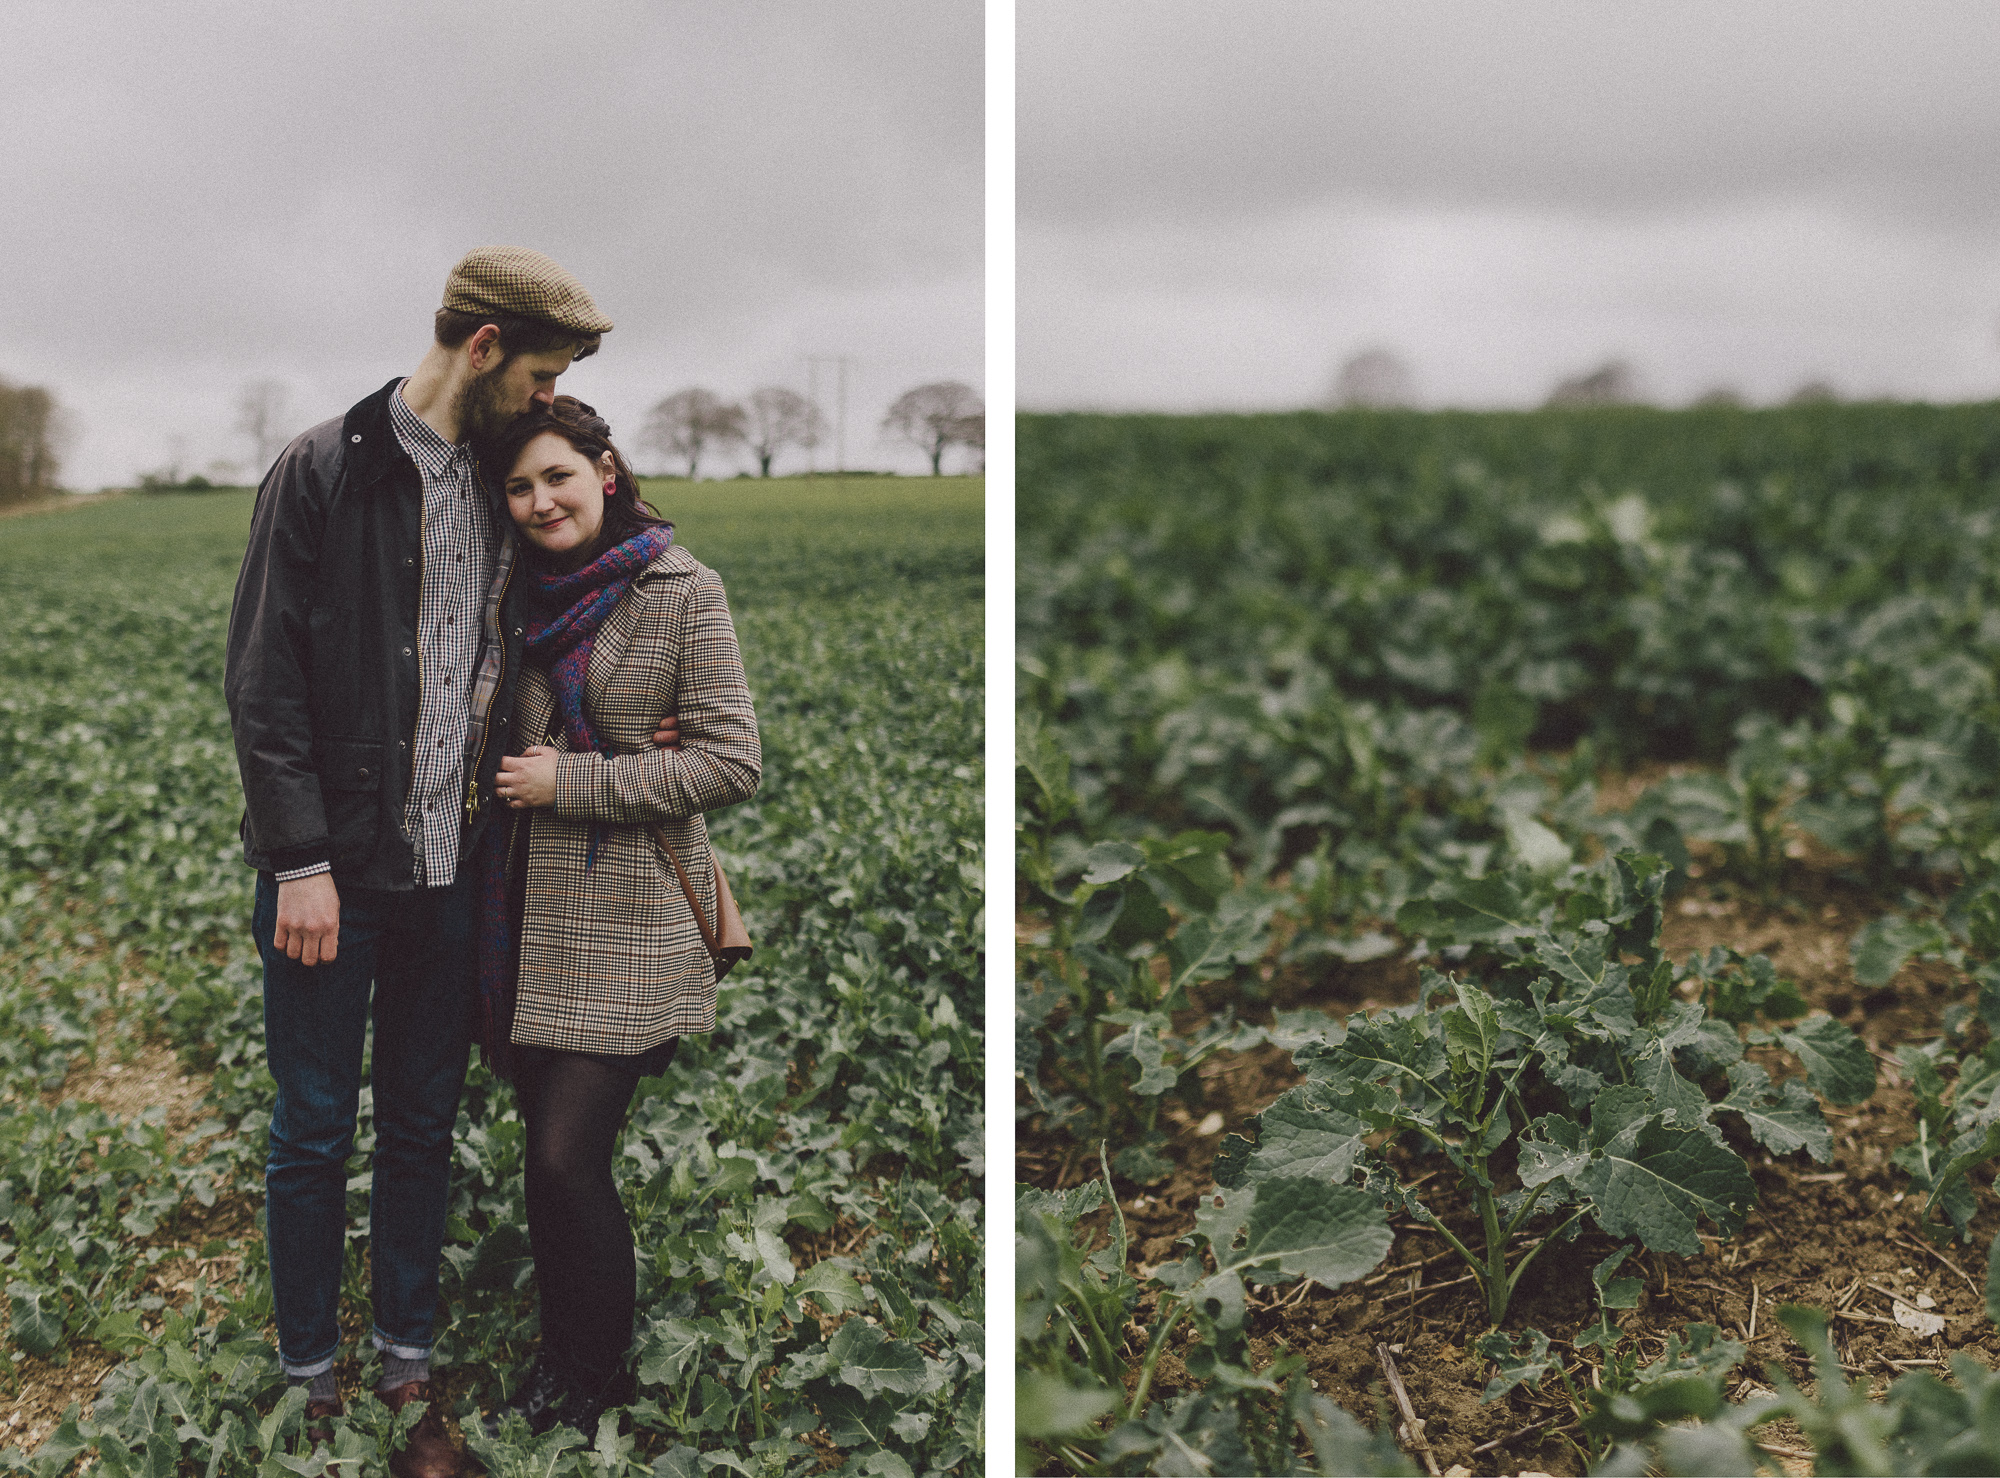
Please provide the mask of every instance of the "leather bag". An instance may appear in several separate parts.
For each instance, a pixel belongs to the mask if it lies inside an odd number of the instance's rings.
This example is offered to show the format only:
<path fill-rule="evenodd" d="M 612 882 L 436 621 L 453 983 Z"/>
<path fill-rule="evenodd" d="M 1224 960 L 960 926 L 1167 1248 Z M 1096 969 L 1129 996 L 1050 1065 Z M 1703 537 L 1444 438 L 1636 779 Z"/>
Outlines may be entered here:
<path fill-rule="evenodd" d="M 714 862 L 714 878 L 718 917 L 714 926 L 705 916 L 693 890 L 688 875 L 661 827 L 652 824 L 648 830 L 669 859 L 712 959 L 718 983 L 738 962 L 752 957 L 753 947 L 744 922 L 719 863 Z"/>

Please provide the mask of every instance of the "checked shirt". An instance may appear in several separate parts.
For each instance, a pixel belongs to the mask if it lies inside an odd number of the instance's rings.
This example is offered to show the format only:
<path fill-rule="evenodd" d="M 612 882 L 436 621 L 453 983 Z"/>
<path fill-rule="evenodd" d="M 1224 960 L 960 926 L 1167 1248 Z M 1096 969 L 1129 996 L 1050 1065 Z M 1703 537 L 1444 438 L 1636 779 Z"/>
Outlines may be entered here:
<path fill-rule="evenodd" d="M 454 882 L 461 849 L 466 772 L 470 747 L 481 740 L 498 677 L 498 599 L 511 563 L 512 545 L 497 536 L 469 445 L 449 443 L 410 409 L 399 389 L 389 399 L 391 418 L 399 442 L 415 463 L 422 481 L 422 572 L 418 621 L 420 693 L 405 823 L 414 844 L 416 885 L 440 888 Z M 492 637 L 481 662 L 482 636 Z"/>

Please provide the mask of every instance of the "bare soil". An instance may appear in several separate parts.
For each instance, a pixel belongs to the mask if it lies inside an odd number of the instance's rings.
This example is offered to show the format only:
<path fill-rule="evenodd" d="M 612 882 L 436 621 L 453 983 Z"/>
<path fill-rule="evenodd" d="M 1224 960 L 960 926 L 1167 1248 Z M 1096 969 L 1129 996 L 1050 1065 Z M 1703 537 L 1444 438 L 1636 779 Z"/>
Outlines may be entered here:
<path fill-rule="evenodd" d="M 1709 1322 L 1750 1346 L 1735 1395 L 1766 1384 L 1758 1372 L 1775 1361 L 1809 1388 L 1809 1365 L 1773 1316 L 1782 1302 L 1840 1311 L 1833 1333 L 1844 1364 L 1879 1391 L 1904 1371 L 1963 1349 L 2000 1365 L 2000 1335 L 1986 1318 L 1975 1253 L 2000 1231 L 2000 1207 L 1983 1188 L 1971 1246 L 1931 1252 L 1916 1227 L 1922 1202 L 1887 1156 L 1914 1136 L 1913 1101 L 1892 1060 L 1894 1046 L 1937 1036 L 1943 1007 L 1972 989 L 1941 964 L 1912 963 L 1885 989 L 1860 987 L 1848 966 L 1848 940 L 1860 926 L 1896 905 L 1844 880 L 1838 861 L 1795 842 L 1782 896 L 1768 904 L 1702 877 L 1668 905 L 1664 942 L 1675 959 L 1718 944 L 1767 954 L 1813 1005 L 1847 1022 L 1878 1053 L 1878 1092 L 1853 1112 L 1830 1111 L 1836 1154 L 1830 1166 L 1797 1155 L 1778 1161 L 1744 1141 L 1761 1203 L 1735 1240 L 1706 1239 L 1704 1256 L 1638 1255 L 1626 1265 L 1646 1281 L 1642 1304 L 1620 1320 L 1649 1360 L 1688 1322 Z M 1519 1389 L 1489 1406 L 1480 1397 L 1491 1370 L 1469 1348 L 1487 1329 L 1482 1301 L 1439 1236 L 1403 1223 L 1381 1273 L 1339 1290 L 1289 1285 L 1253 1295 L 1249 1337 L 1260 1364 L 1288 1351 L 1304 1354 L 1316 1386 L 1372 1427 L 1389 1400 L 1377 1343 L 1388 1344 L 1438 1463 L 1479 1474 L 1582 1473 L 1568 1402 Z M 1179 1256 L 1220 1142 L 1299 1079 L 1284 1052 L 1267 1047 L 1203 1064 L 1204 1119 L 1166 1109 L 1175 1173 L 1152 1188 L 1116 1181 L 1136 1276 Z M 1591 1231 L 1568 1245 L 1547 1248 L 1524 1276 L 1504 1327 L 1542 1329 L 1572 1369 L 1580 1358 L 1566 1339 L 1593 1322 L 1590 1269 L 1618 1244 Z M 1397 959 L 1355 965 L 1329 961 L 1273 978 L 1271 1004 L 1287 1009 L 1314 1006 L 1336 1016 L 1415 999 L 1416 966 Z M 1017 1140 L 1017 1178 L 1048 1189 L 1081 1184 L 1097 1167 L 1064 1138 L 1024 1133 Z M 1925 1340 L 1894 1322 L 1892 1297 L 1930 1299 L 1947 1322 L 1943 1335 Z M 1463 1200 L 1444 1174 L 1429 1183 L 1425 1199 L 1450 1224 L 1467 1229 Z M 1163 1399 L 1193 1385 L 1173 1348 L 1160 1361 L 1154 1388 Z M 1126 1332 L 1135 1370 L 1153 1317 L 1149 1294 Z M 1801 1435 L 1776 1424 L 1760 1433 L 1770 1445 L 1803 1448 Z M 1810 1462 L 1784 1456 L 1787 1471 L 1809 1473 Z"/>

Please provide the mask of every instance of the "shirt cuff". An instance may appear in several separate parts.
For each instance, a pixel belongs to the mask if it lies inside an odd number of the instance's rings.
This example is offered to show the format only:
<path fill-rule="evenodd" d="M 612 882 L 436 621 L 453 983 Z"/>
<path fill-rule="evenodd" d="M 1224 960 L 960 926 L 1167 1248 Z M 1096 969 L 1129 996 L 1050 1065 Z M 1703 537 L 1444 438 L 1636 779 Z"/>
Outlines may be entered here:
<path fill-rule="evenodd" d="M 328 860 L 293 869 L 274 871 L 274 879 L 281 884 L 331 872 L 331 865 Z"/>

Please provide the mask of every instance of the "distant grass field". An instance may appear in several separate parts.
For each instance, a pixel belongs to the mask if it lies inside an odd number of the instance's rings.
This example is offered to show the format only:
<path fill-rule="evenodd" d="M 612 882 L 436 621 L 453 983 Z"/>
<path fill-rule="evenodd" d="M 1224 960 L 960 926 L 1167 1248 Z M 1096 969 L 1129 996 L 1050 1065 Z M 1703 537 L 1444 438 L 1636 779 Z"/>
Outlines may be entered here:
<path fill-rule="evenodd" d="M 980 480 L 858 478 L 649 484 L 681 543 L 725 579 L 764 739 L 765 777 L 758 797 L 711 820 L 758 953 L 724 985 L 716 1034 L 686 1044 L 671 1073 L 636 1106 L 619 1166 L 640 1246 L 640 1395 L 606 1461 L 527 1442 L 482 1453 L 491 1472 L 698 1474 L 708 1453 L 756 1475 L 806 1474 L 837 1453 L 865 1472 L 977 1471 L 983 1444 L 982 966 L 983 488 Z M 53 1478 L 99 1451 L 116 1471 L 196 1462 L 212 1474 L 246 1474 L 309 1455 L 270 1348 L 270 1288 L 255 1227 L 270 1089 L 262 1058 L 260 978 L 247 930 L 251 883 L 235 834 L 241 796 L 221 693 L 223 638 L 253 496 L 235 491 L 117 498 L 0 520 L 0 894 L 0 1266 L 10 1312 L 0 1382 L 24 1422 L 8 1434 Z M 454 1411 L 487 1408 L 535 1339 L 519 1198 L 520 1132 L 509 1091 L 476 1066 L 466 1089 L 438 1360 Z M 367 1389 L 366 1192 L 356 1191 L 340 1372 L 351 1402 L 338 1453 L 379 1474 L 390 1423 Z M 353 1172 L 364 1185 L 373 1124 L 365 1109 Z M 99 1089 L 138 1078 L 149 1088 L 121 1106 Z"/>

